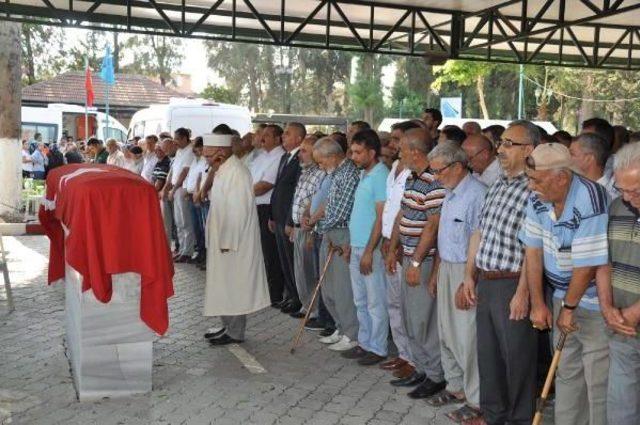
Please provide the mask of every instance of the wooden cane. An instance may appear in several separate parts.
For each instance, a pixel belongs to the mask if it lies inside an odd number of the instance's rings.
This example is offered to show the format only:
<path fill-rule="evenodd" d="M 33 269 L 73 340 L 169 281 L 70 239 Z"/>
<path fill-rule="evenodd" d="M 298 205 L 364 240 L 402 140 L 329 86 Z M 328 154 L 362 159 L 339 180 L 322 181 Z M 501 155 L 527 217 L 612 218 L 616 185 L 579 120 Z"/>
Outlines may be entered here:
<path fill-rule="evenodd" d="M 540 399 L 539 398 L 537 409 L 533 420 L 532 425 L 539 425 L 542 423 L 543 413 L 547 400 L 548 395 L 558 366 L 567 335 L 564 331 L 560 335 L 554 354 L 544 385 Z"/>
<path fill-rule="evenodd" d="M 318 294 L 326 273 L 329 265 L 332 259 L 334 252 L 338 252 L 341 256 L 343 251 L 340 247 L 335 247 L 331 244 L 329 251 L 322 273 L 317 283 L 313 293 L 312 298 L 308 306 L 307 306 L 305 315 L 303 319 L 302 319 L 290 350 L 290 354 L 294 354 L 297 347 L 300 339 L 304 331 L 304 328 L 307 322 Z"/>

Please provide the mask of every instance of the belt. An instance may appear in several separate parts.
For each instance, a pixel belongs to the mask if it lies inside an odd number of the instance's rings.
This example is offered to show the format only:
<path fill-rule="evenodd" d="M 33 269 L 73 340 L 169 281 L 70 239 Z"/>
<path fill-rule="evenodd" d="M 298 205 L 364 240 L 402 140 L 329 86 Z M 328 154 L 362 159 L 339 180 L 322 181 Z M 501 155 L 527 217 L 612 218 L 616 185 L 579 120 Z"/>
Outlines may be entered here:
<path fill-rule="evenodd" d="M 481 270 L 479 276 L 480 280 L 492 280 L 515 279 L 519 279 L 520 275 L 520 272 L 495 271 L 487 271 Z"/>

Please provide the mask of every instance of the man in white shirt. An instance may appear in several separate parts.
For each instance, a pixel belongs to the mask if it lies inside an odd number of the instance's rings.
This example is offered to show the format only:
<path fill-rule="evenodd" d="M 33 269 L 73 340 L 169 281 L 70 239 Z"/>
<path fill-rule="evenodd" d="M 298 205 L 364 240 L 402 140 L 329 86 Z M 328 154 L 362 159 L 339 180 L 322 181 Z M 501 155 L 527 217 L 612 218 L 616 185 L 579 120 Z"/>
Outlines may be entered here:
<path fill-rule="evenodd" d="M 385 273 L 387 292 L 387 306 L 392 338 L 398 350 L 398 355 L 380 364 L 381 369 L 394 371 L 396 377 L 403 378 L 411 374 L 414 368 L 410 363 L 409 345 L 401 314 L 400 301 L 400 290 L 402 269 L 399 264 L 394 274 Z M 387 178 L 386 187 L 387 199 L 383 208 L 382 221 L 382 235 L 383 239 L 381 248 L 383 256 L 387 257 L 393 227 L 401 205 L 401 201 L 405 190 L 405 182 L 412 171 L 404 166 L 401 158 L 394 162 Z M 390 143 L 397 151 L 401 139 L 408 132 L 417 127 L 411 121 L 399 123 L 392 127 L 392 135 Z"/>
<path fill-rule="evenodd" d="M 619 192 L 615 189 L 613 175 L 607 173 L 605 169 L 607 158 L 606 142 L 601 136 L 595 133 L 582 133 L 570 144 L 570 151 L 573 162 L 583 176 L 604 186 L 612 200 L 620 196 Z"/>
<path fill-rule="evenodd" d="M 205 251 L 204 223 L 202 219 L 200 203 L 194 203 L 194 193 L 199 190 L 198 183 L 201 175 L 207 167 L 207 162 L 203 155 L 203 137 L 195 137 L 193 144 L 193 153 L 195 157 L 190 166 L 184 185 L 191 215 L 194 230 L 197 256 L 194 262 L 201 263 L 206 260 Z"/>
<path fill-rule="evenodd" d="M 117 167 L 125 168 L 125 156 L 119 148 L 117 140 L 111 138 L 106 141 L 106 148 L 109 153 L 106 163 L 109 165 L 119 166 Z"/>
<path fill-rule="evenodd" d="M 155 148 L 158 141 L 158 137 L 152 134 L 145 137 L 144 143 L 144 147 L 145 151 L 143 157 L 144 158 L 143 162 L 142 177 L 149 182 L 153 182 L 153 171 L 158 161 L 158 159 L 155 153 Z"/>
<path fill-rule="evenodd" d="M 499 161 L 498 161 L 495 148 L 493 144 L 488 138 L 481 134 L 475 134 L 467 137 L 463 143 L 462 147 L 468 158 L 468 166 L 473 170 L 473 176 L 490 188 L 502 173 Z"/>
<path fill-rule="evenodd" d="M 276 182 L 280 160 L 285 152 L 281 145 L 282 129 L 276 125 L 268 125 L 263 129 L 262 147 L 263 151 L 252 161 L 250 169 L 253 183 L 253 188 L 257 206 L 260 230 L 262 250 L 263 250 L 271 301 L 274 306 L 283 301 L 284 277 L 278 253 L 274 232 L 270 230 L 268 224 L 271 213 L 270 205 L 272 190 Z"/>
<path fill-rule="evenodd" d="M 180 249 L 175 259 L 176 263 L 190 262 L 194 251 L 195 242 L 195 238 L 189 205 L 186 195 L 187 193 L 184 184 L 191 165 L 195 157 L 193 153 L 190 141 L 190 130 L 183 128 L 178 128 L 174 134 L 174 140 L 178 147 L 165 188 L 168 200 L 173 201 L 174 214 L 174 218 Z"/>
<path fill-rule="evenodd" d="M 21 153 L 22 157 L 22 174 L 23 178 L 30 178 L 33 171 L 33 161 L 29 152 L 29 143 L 25 140 L 22 144 L 22 149 Z"/>

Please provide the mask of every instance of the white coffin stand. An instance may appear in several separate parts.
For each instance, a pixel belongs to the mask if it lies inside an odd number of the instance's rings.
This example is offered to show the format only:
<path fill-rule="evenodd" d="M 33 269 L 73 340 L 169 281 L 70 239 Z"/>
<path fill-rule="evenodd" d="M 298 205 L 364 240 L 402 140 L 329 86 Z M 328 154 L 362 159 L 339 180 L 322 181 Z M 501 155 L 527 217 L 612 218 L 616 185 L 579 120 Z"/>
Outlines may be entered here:
<path fill-rule="evenodd" d="M 65 284 L 67 347 L 77 394 L 80 401 L 108 397 L 120 397 L 152 391 L 152 347 L 153 333 L 140 318 L 140 274 L 128 273 L 112 275 L 113 296 L 110 302 L 105 304 L 97 300 L 91 290 L 82 292 L 82 276 L 66 263 Z"/>

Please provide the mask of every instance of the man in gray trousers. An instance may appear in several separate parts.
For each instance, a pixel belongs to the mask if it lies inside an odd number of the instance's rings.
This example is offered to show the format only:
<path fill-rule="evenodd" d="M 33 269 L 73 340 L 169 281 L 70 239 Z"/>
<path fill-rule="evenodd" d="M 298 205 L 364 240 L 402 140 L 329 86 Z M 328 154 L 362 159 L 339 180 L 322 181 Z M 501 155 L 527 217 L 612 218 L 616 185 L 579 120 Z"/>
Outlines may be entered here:
<path fill-rule="evenodd" d="M 332 179 L 328 197 L 324 211 L 324 216 L 317 224 L 317 232 L 323 236 L 320 254 L 320 264 L 322 268 L 325 263 L 331 247 L 338 247 L 342 249 L 342 255 L 335 254 L 327 271 L 322 290 L 322 294 L 325 305 L 336 323 L 337 332 L 319 341 L 323 343 L 330 344 L 329 349 L 336 351 L 348 351 L 357 345 L 358 323 L 351 284 L 349 266 L 350 244 L 348 225 L 354 200 L 355 191 L 359 181 L 359 171 L 351 160 L 347 158 L 340 145 L 333 139 L 326 137 L 317 142 L 314 146 L 314 154 L 322 168 L 330 175 Z"/>
<path fill-rule="evenodd" d="M 436 277 L 432 270 L 441 206 L 446 192 L 435 180 L 429 172 L 428 153 L 431 149 L 431 143 L 425 129 L 414 129 L 407 132 L 401 140 L 401 157 L 413 174 L 407 178 L 401 206 L 392 235 L 387 261 L 387 269 L 389 273 L 395 273 L 397 261 L 396 255 L 398 244 L 402 245 L 403 257 L 402 264 L 403 270 L 401 286 L 401 313 L 407 333 L 411 358 L 415 364 L 415 372 L 407 378 L 390 381 L 393 386 L 418 386 L 409 393 L 409 397 L 418 399 L 430 397 L 444 389 L 446 385 L 441 366 L 437 319 L 437 307 L 436 300 L 427 289 L 428 285 L 433 289 L 436 283 Z"/>

